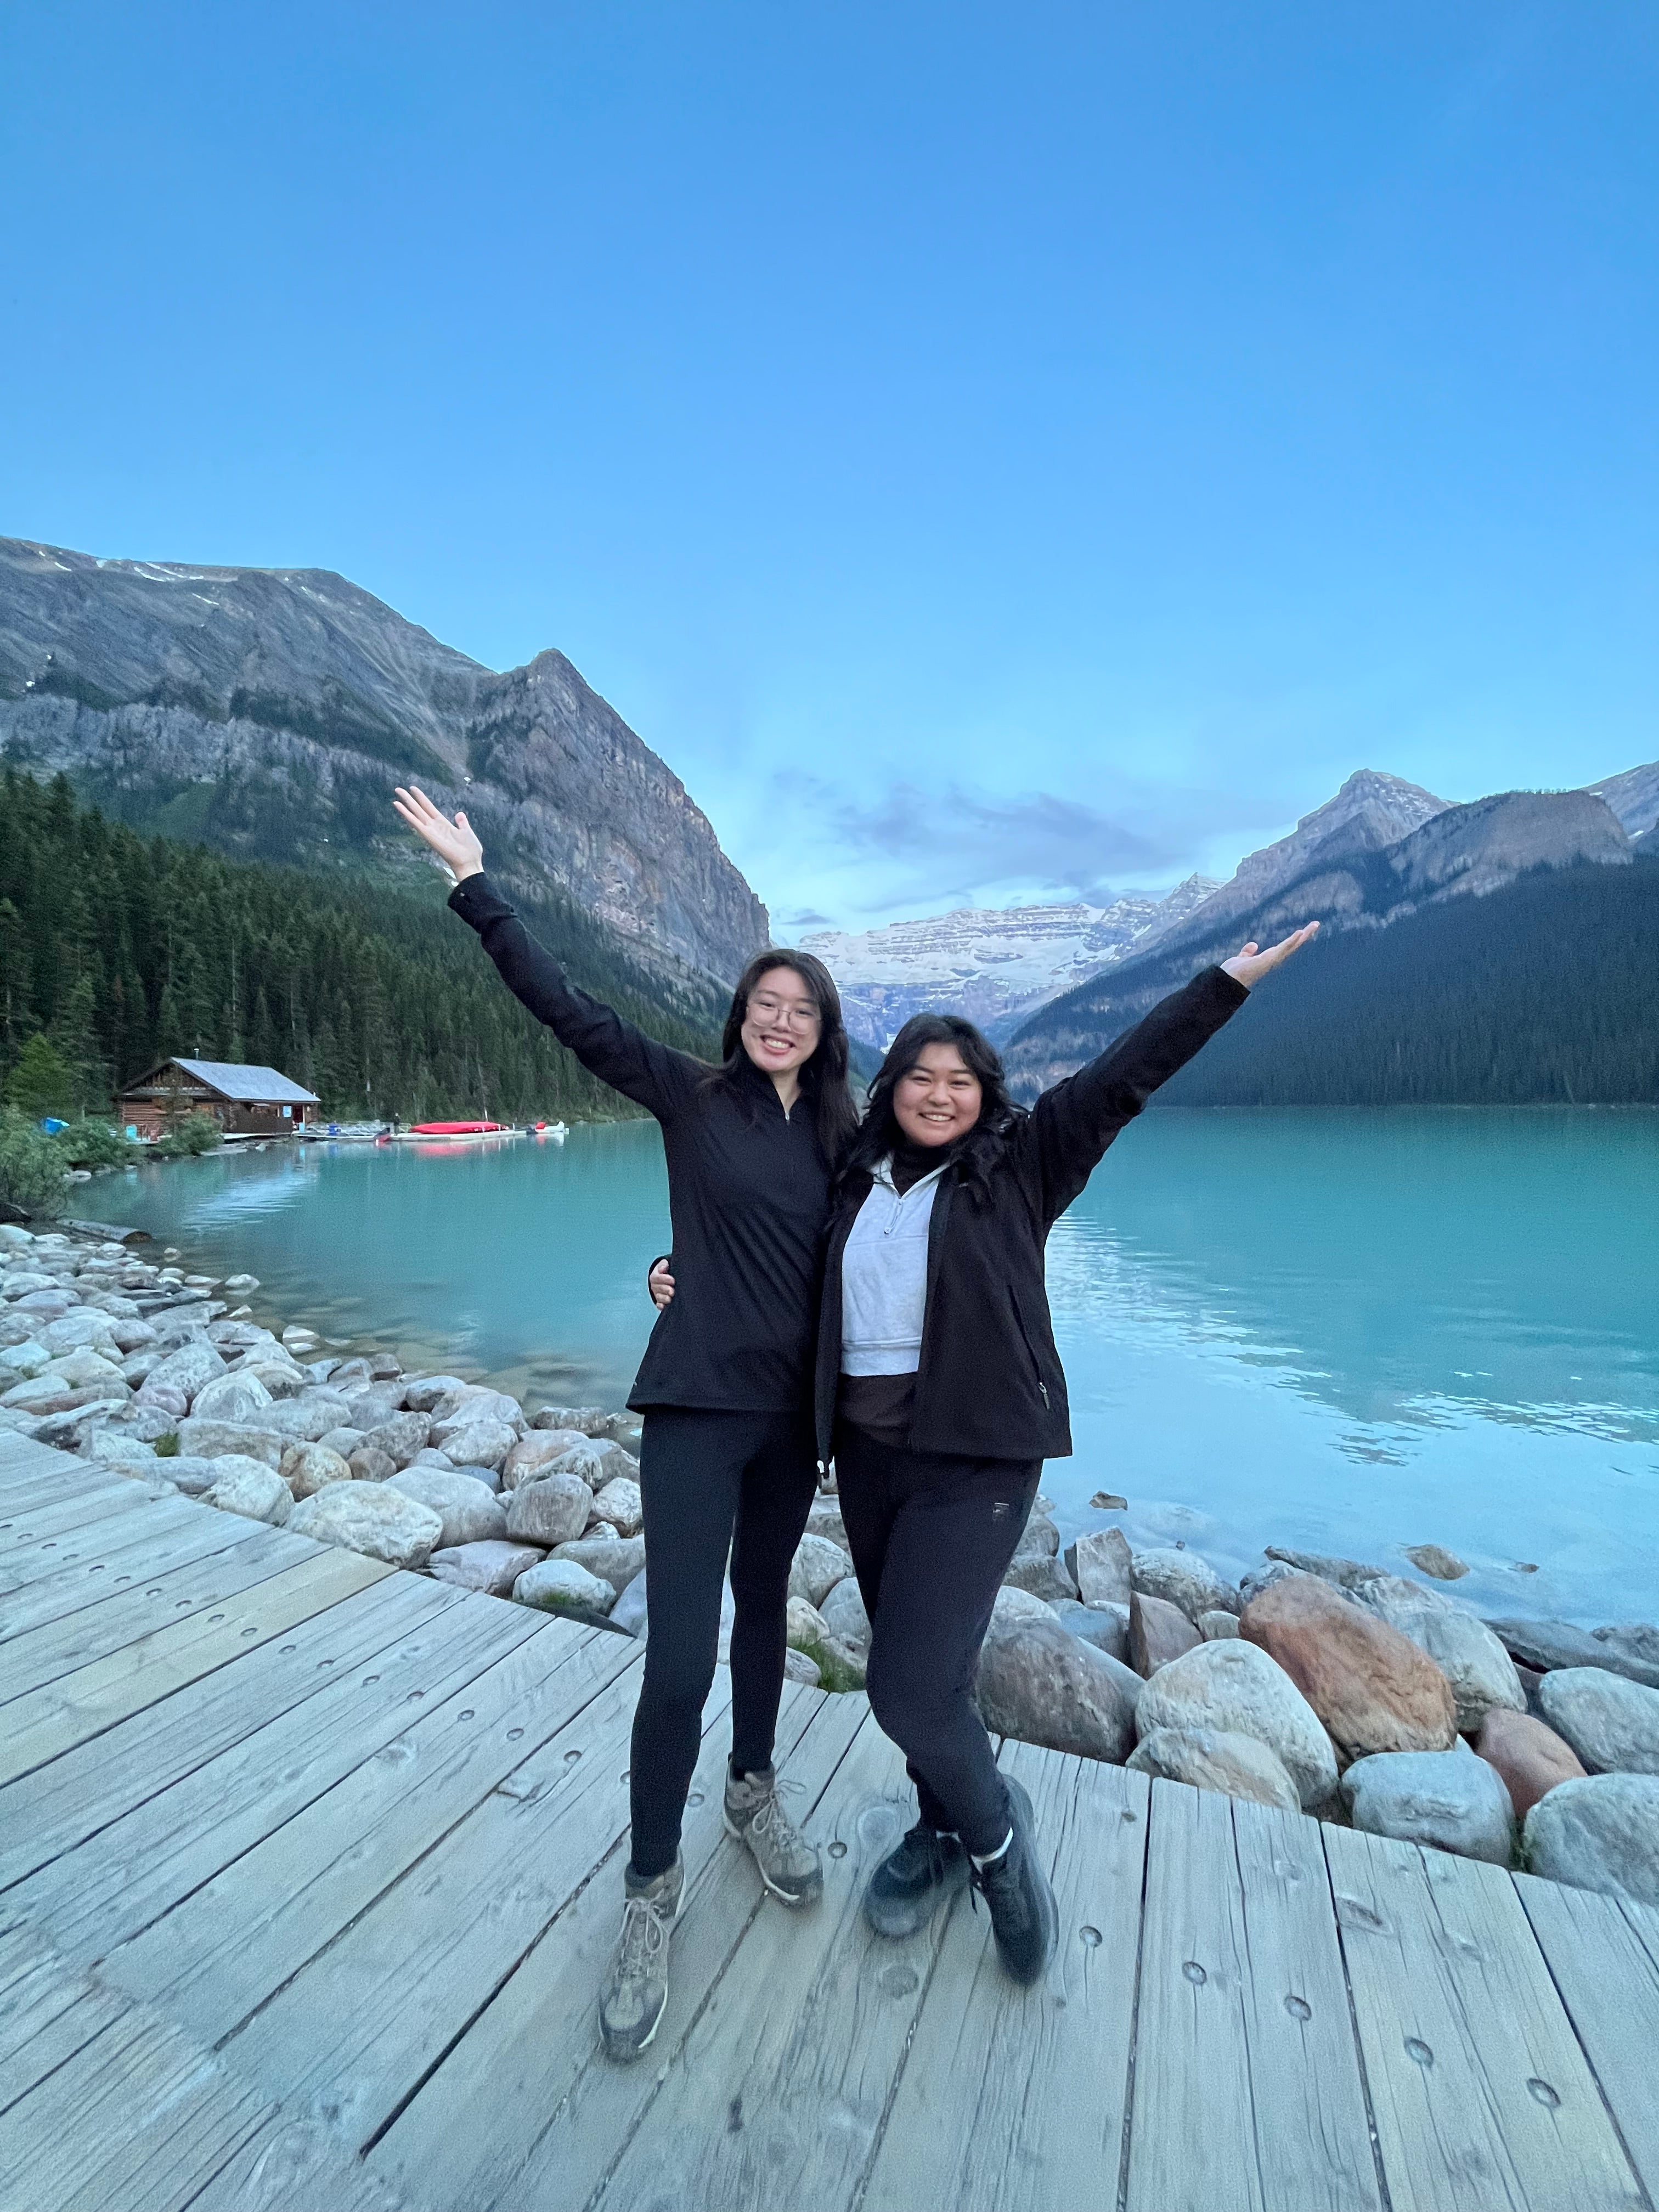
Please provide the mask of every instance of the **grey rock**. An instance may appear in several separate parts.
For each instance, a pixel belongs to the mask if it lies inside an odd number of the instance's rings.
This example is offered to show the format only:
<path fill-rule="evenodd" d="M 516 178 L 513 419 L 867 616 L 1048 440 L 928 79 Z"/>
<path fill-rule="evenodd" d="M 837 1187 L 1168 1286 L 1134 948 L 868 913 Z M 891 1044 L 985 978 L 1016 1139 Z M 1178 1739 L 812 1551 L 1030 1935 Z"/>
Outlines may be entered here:
<path fill-rule="evenodd" d="M 1533 1873 L 1572 1886 L 1623 1896 L 1650 1908 L 1659 1908 L 1659 1778 L 1650 1774 L 1608 1773 L 1562 1782 L 1535 1803 L 1527 1816 L 1523 1841 L 1524 1861 Z"/>
<path fill-rule="evenodd" d="M 1143 1738 L 1158 1728 L 1215 1729 L 1252 1735 L 1275 1753 L 1294 1781 L 1304 1811 L 1326 1803 L 1336 1787 L 1337 1771 L 1334 1750 L 1316 1715 L 1287 1674 L 1255 1644 L 1238 1639 L 1202 1643 L 1159 1668 L 1146 1684 L 1135 1716 L 1138 1732 Z"/>
<path fill-rule="evenodd" d="M 574 1432 L 586 1437 L 606 1436 L 611 1417 L 605 1409 L 598 1407 L 562 1407 L 550 1406 L 540 1408 L 533 1417 L 531 1425 L 535 1430 L 559 1430 Z"/>
<path fill-rule="evenodd" d="M 1614 1656 L 1647 1668 L 1659 1668 L 1659 1626 L 1650 1622 L 1602 1626 L 1591 1632 L 1595 1640 L 1606 1645 Z"/>
<path fill-rule="evenodd" d="M 215 1462 L 215 1481 L 201 1495 L 204 1503 L 220 1510 L 276 1527 L 283 1526 L 292 1516 L 294 1502 L 289 1490 L 278 1474 L 262 1460 L 236 1455 L 223 1455 Z M 156 1462 L 158 1469 L 173 1479 L 164 1462 Z"/>
<path fill-rule="evenodd" d="M 152 1445 L 135 1437 L 105 1426 L 93 1432 L 85 1440 L 83 1455 L 95 1462 L 122 1469 L 135 1468 L 144 1474 L 171 1474 L 170 1468 L 156 1459 Z"/>
<path fill-rule="evenodd" d="M 807 1652 L 787 1646 L 784 1656 L 784 1674 L 786 1680 L 816 1686 L 820 1685 L 823 1677 L 817 1663 Z"/>
<path fill-rule="evenodd" d="M 587 1439 L 567 1450 L 551 1463 L 554 1469 L 577 1474 L 596 1492 L 614 1479 L 636 1480 L 639 1474 L 638 1464 L 620 1447 L 608 1440 Z"/>
<path fill-rule="evenodd" d="M 481 1385 L 466 1385 L 462 1390 L 447 1395 L 432 1410 L 434 1434 L 432 1440 L 443 1445 L 444 1438 L 434 1431 L 456 1421 L 465 1426 L 483 1420 L 498 1422 L 512 1429 L 515 1437 L 524 1435 L 528 1425 L 519 1402 L 508 1395 Z"/>
<path fill-rule="evenodd" d="M 262 1460 L 274 1470 L 279 1470 L 283 1452 L 293 1439 L 264 1426 L 191 1418 L 179 1421 L 177 1432 L 181 1453 L 207 1457 L 237 1455 Z"/>
<path fill-rule="evenodd" d="M 487 1419 L 432 1425 L 428 1441 L 444 1450 L 458 1465 L 475 1463 L 498 1468 L 517 1438 L 515 1431 L 506 1423 Z"/>
<path fill-rule="evenodd" d="M 532 1428 L 514 1443 L 501 1462 L 502 1487 L 512 1490 L 521 1481 L 549 1470 L 568 1453 L 589 1441 L 582 1433 L 569 1428 Z"/>
<path fill-rule="evenodd" d="M 1066 1559 L 1084 1602 L 1091 1605 L 1118 1605 L 1127 1609 L 1132 1591 L 1130 1547 L 1121 1529 L 1115 1528 L 1088 1532 L 1066 1548 Z"/>
<path fill-rule="evenodd" d="M 1077 1586 L 1062 1559 L 1039 1550 L 1015 1553 L 1005 1574 L 1004 1583 L 1024 1590 L 1047 1602 L 1077 1597 Z"/>
<path fill-rule="evenodd" d="M 1091 1605 L 1067 1597 L 1050 1601 L 1050 1608 L 1063 1626 L 1121 1662 L 1127 1661 L 1128 1634 L 1128 1608 L 1111 1604 Z"/>
<path fill-rule="evenodd" d="M 283 1453 L 278 1470 L 296 1499 L 305 1498 L 332 1483 L 354 1479 L 348 1461 L 320 1442 L 301 1442 L 289 1446 Z"/>
<path fill-rule="evenodd" d="M 267 1357 L 248 1359 L 234 1371 L 258 1382 L 275 1402 L 295 1400 L 309 1387 L 311 1379 L 306 1370 L 287 1358 Z"/>
<path fill-rule="evenodd" d="M 1036 1556 L 1054 1558 L 1059 1555 L 1060 1545 L 1057 1527 L 1048 1515 L 1034 1510 L 1028 1518 L 1015 1549 L 1015 1557 Z"/>
<path fill-rule="evenodd" d="M 571 1559 L 622 1593 L 643 1572 L 647 1563 L 643 1536 L 597 1536 L 588 1535 L 558 1545 L 551 1556 Z"/>
<path fill-rule="evenodd" d="M 1448 1752 L 1376 1753 L 1353 1762 L 1341 1778 L 1341 1794 L 1354 1828 L 1409 1842 L 1427 1844 L 1462 1856 L 1504 1866 L 1510 1863 L 1514 1840 L 1513 1813 L 1508 1792 L 1496 1769 L 1463 1747 Z"/>
<path fill-rule="evenodd" d="M 398 1413 L 403 1393 L 401 1389 L 380 1386 L 373 1386 L 345 1393 L 349 1422 L 367 1432 L 392 1419 Z"/>
<path fill-rule="evenodd" d="M 1004 1630 L 1022 1620 L 1053 1620 L 1055 1615 L 1045 1601 L 1006 1583 L 999 1590 L 994 1602 L 991 1626 L 994 1630 Z"/>
<path fill-rule="evenodd" d="M 1241 1599 L 1245 1606 L 1264 1590 L 1284 1580 L 1306 1571 L 1274 1559 L 1263 1567 L 1249 1570 L 1241 1578 L 1239 1587 Z"/>
<path fill-rule="evenodd" d="M 1659 1775 L 1659 1692 L 1595 1666 L 1554 1669 L 1545 1674 L 1537 1692 L 1544 1719 L 1569 1744 L 1590 1774 L 1620 1771 Z"/>
<path fill-rule="evenodd" d="M 515 1581 L 512 1595 L 518 1602 L 544 1610 L 586 1618 L 607 1615 L 617 1595 L 612 1586 L 571 1560 L 550 1559 L 526 1571 Z"/>
<path fill-rule="evenodd" d="M 348 1430 L 354 1442 L 361 1441 L 361 1433 L 344 1421 L 344 1401 L 323 1392 L 308 1389 L 296 1396 L 274 1403 L 264 1416 L 261 1424 L 299 1442 L 318 1441 L 338 1430 Z"/>
<path fill-rule="evenodd" d="M 271 1394 L 253 1376 L 239 1372 L 217 1376 L 201 1386 L 191 1397 L 191 1418 L 263 1426 L 261 1416 L 273 1403 Z"/>
<path fill-rule="evenodd" d="M 354 1480 L 364 1482 L 384 1483 L 398 1472 L 397 1462 L 387 1454 L 371 1445 L 366 1440 L 354 1448 L 346 1458 Z"/>
<path fill-rule="evenodd" d="M 847 1574 L 825 1594 L 818 1608 L 830 1633 L 844 1644 L 860 1651 L 867 1651 L 872 1638 L 871 1623 L 855 1575 Z"/>
<path fill-rule="evenodd" d="M 1241 1634 L 1237 1613 L 1221 1609 L 1203 1611 L 1197 1616 L 1195 1625 L 1205 1641 L 1235 1639 Z"/>
<path fill-rule="evenodd" d="M 295 1505 L 289 1522 L 290 1532 L 367 1554 L 396 1567 L 417 1568 L 426 1565 L 441 1536 L 443 1523 L 438 1513 L 383 1484 L 354 1480 L 331 1484 Z"/>
<path fill-rule="evenodd" d="M 100 1311 L 82 1308 L 44 1326 L 39 1338 L 53 1357 L 82 1347 L 90 1347 L 112 1356 L 125 1349 L 116 1343 L 109 1318 Z"/>
<path fill-rule="evenodd" d="M 556 1472 L 524 1483 L 508 1495 L 507 1504 L 507 1533 L 511 1537 L 551 1547 L 580 1539 L 586 1528 L 592 1495 L 579 1475 Z"/>
<path fill-rule="evenodd" d="M 609 1615 L 611 1626 L 620 1627 L 641 1641 L 648 1638 L 648 1608 L 646 1571 L 642 1568 L 621 1591 Z"/>
<path fill-rule="evenodd" d="M 399 1413 L 365 1431 L 364 1445 L 386 1452 L 399 1471 L 409 1466 L 428 1442 L 428 1419 L 423 1413 Z"/>
<path fill-rule="evenodd" d="M 166 1478 L 180 1493 L 198 1498 L 214 1485 L 222 1462 L 206 1457 L 180 1455 L 154 1460 L 153 1472 Z"/>
<path fill-rule="evenodd" d="M 1066 1631 L 1052 1616 L 998 1626 L 994 1618 L 980 1656 L 975 1698 L 989 1730 L 1071 1754 L 1121 1762 L 1134 1742 L 1134 1709 L 1103 1653 Z"/>
<path fill-rule="evenodd" d="M 535 1547 L 503 1540 L 485 1540 L 434 1551 L 428 1566 L 434 1578 L 461 1589 L 501 1597 L 508 1597 L 519 1577 L 540 1562 L 543 1554 Z"/>
<path fill-rule="evenodd" d="M 1540 1673 L 1568 1668 L 1600 1668 L 1652 1687 L 1659 1687 L 1659 1668 L 1626 1656 L 1619 1647 L 1595 1638 L 1569 1622 L 1554 1620 L 1504 1619 L 1488 1619 L 1486 1623 L 1516 1661 Z"/>
<path fill-rule="evenodd" d="M 839 1547 L 826 1538 L 807 1534 L 802 1538 L 793 1561 L 788 1583 L 788 1595 L 803 1598 L 815 1607 L 830 1589 L 852 1572 L 850 1556 Z"/>
<path fill-rule="evenodd" d="M 1175 1729 L 1161 1727 L 1143 1737 L 1126 1763 L 1136 1771 L 1231 1796 L 1298 1812 L 1301 1802 L 1296 1785 L 1275 1753 L 1256 1738 L 1235 1732 L 1212 1729 Z"/>
<path fill-rule="evenodd" d="M 454 1464 L 448 1455 L 434 1447 L 424 1446 L 414 1455 L 410 1466 L 432 1466 L 453 1471 Z M 494 1492 L 499 1491 L 501 1486 L 499 1474 L 492 1473 L 492 1479 L 485 1485 Z"/>
<path fill-rule="evenodd" d="M 1212 1610 L 1240 1611 L 1239 1593 L 1200 1555 L 1187 1549 L 1148 1548 L 1133 1553 L 1131 1563 L 1131 1589 L 1176 1605 L 1195 1626 L 1200 1613 Z"/>
<path fill-rule="evenodd" d="M 1456 1706 L 1456 1723 L 1460 1733 L 1477 1734 L 1488 1711 L 1497 1705 L 1524 1712 L 1527 1696 L 1507 1650 L 1495 1634 L 1474 1615 L 1451 1607 L 1445 1600 L 1413 1584 L 1388 1577 L 1360 1584 L 1356 1595 L 1359 1601 L 1419 1645 L 1439 1666 L 1451 1685 Z"/>
<path fill-rule="evenodd" d="M 363 1432 L 349 1425 L 338 1425 L 326 1430 L 316 1439 L 343 1457 L 347 1457 L 363 1442 Z"/>
<path fill-rule="evenodd" d="M 1454 1581 L 1467 1576 L 1469 1571 L 1468 1565 L 1455 1554 L 1435 1543 L 1405 1547 L 1404 1555 L 1422 1571 L 1441 1580 Z"/>
<path fill-rule="evenodd" d="M 600 1518 L 612 1525 L 622 1537 L 639 1534 L 643 1521 L 642 1498 L 638 1482 L 629 1478 L 612 1476 L 593 1496 L 592 1511 Z"/>
<path fill-rule="evenodd" d="M 1343 1558 L 1270 1545 L 1264 1549 L 1266 1558 L 1319 1577 L 1352 1593 L 1360 1583 L 1387 1574 L 1383 1568 Z"/>
<path fill-rule="evenodd" d="M 387 1485 L 438 1513 L 443 1524 L 439 1543 L 447 1549 L 480 1541 L 505 1540 L 507 1517 L 499 1498 L 481 1483 L 450 1470 L 411 1467 L 392 1475 Z"/>
<path fill-rule="evenodd" d="M 225 1372 L 225 1364 L 217 1350 L 205 1341 L 188 1341 L 169 1352 L 150 1371 L 148 1382 L 180 1390 L 188 1401 L 195 1394 Z"/>
<path fill-rule="evenodd" d="M 483 1482 L 494 1492 L 499 1494 L 504 1489 L 500 1468 L 485 1468 L 476 1464 L 465 1464 L 455 1462 L 455 1471 L 465 1474 Z"/>
<path fill-rule="evenodd" d="M 850 1553 L 850 1546 L 848 1540 L 838 1496 L 816 1498 L 808 1513 L 805 1533 L 827 1538 Z"/>
<path fill-rule="evenodd" d="M 404 1380 L 403 1401 L 406 1408 L 431 1414 L 439 1402 L 456 1393 L 465 1391 L 468 1386 L 462 1378 L 448 1376 L 424 1376 Z"/>

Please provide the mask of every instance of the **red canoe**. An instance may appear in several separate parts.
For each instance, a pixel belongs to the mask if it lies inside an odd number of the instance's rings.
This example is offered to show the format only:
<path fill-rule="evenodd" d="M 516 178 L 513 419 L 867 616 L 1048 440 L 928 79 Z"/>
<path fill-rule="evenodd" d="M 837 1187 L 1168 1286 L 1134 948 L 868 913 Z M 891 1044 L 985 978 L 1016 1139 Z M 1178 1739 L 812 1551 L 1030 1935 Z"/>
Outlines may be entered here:
<path fill-rule="evenodd" d="M 505 1133 L 510 1126 L 490 1121 L 446 1121 L 413 1125 L 412 1133 L 418 1135 L 445 1136 Z"/>

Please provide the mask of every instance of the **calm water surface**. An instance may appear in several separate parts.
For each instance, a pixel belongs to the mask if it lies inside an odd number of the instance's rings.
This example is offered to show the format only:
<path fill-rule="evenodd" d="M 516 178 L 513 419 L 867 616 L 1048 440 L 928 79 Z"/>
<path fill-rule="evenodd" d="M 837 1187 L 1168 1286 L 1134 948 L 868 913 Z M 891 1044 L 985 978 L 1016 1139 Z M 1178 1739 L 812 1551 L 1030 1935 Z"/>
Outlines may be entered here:
<path fill-rule="evenodd" d="M 1588 1622 L 1659 1614 L 1659 1112 L 1635 1111 L 1169 1112 L 1152 1114 L 1116 1146 L 1050 1242 L 1049 1285 L 1073 1396 L 1077 1457 L 1049 1465 L 1043 1480 L 1067 1532 L 1101 1522 L 1086 1501 L 1100 1486 L 1127 1496 L 1131 1540 L 1188 1540 L 1235 1572 L 1276 1540 L 1401 1563 L 1400 1546 L 1433 1540 L 1460 1552 L 1475 1571 L 1457 1589 L 1489 1609 L 1559 1613 Z M 262 1279 L 255 1308 L 553 1400 L 621 1403 L 650 1325 L 643 1273 L 667 1238 L 666 1183 L 653 1124 L 577 1127 L 564 1145 L 521 1139 L 489 1150 L 293 1146 L 140 1170 L 86 1187 L 87 1211 L 151 1230 L 207 1273 L 247 1269 Z"/>

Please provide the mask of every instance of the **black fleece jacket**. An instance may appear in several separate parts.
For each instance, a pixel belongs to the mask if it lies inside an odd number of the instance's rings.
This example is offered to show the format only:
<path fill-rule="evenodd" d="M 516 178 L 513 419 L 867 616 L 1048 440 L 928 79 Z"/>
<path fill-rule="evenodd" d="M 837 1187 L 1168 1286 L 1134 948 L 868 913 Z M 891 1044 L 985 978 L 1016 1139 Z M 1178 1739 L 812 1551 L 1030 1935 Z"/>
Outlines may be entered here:
<path fill-rule="evenodd" d="M 1052 1224 L 1079 1194 L 1108 1146 L 1158 1089 L 1191 1059 L 1245 1000 L 1248 990 L 1216 966 L 1163 1000 L 1094 1061 L 1050 1089 L 1002 1132 L 981 1180 L 961 1156 L 941 1179 L 930 1216 L 925 1322 L 908 1448 L 972 1458 L 1040 1459 L 1068 1455 L 1073 1449 L 1065 1376 L 1054 1346 L 1044 1276 L 1044 1246 Z M 830 1228 L 817 1363 L 816 1412 L 820 1457 L 830 1456 L 842 1359 L 842 1257 L 854 1222 L 872 1186 L 869 1174 L 859 1173 L 842 1188 Z"/>
<path fill-rule="evenodd" d="M 507 986 L 591 1073 L 650 1112 L 661 1125 L 667 1165 L 677 1297 L 657 1320 L 628 1404 L 636 1411 L 655 1407 L 754 1412 L 805 1411 L 808 1407 L 830 1172 L 818 1140 L 811 1100 L 801 1097 L 786 1115 L 771 1079 L 745 1060 L 734 1085 L 708 1063 L 654 1041 L 569 982 L 552 957 L 530 936 L 511 905 L 481 873 L 458 884 L 448 903 L 476 931 Z"/>

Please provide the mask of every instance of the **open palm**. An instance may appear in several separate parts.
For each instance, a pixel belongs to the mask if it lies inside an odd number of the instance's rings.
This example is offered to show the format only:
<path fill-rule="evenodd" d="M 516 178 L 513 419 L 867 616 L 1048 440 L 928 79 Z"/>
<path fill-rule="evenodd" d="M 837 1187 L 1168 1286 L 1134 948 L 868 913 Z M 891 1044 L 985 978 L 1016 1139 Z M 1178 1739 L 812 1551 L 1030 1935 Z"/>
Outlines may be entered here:
<path fill-rule="evenodd" d="M 445 815 L 419 787 L 398 787 L 395 791 L 393 804 L 397 813 L 430 848 L 451 870 L 458 882 L 483 870 L 483 848 L 465 813 L 458 811 L 453 820 Z"/>
<path fill-rule="evenodd" d="M 1238 955 L 1221 963 L 1224 971 L 1249 988 L 1291 957 L 1317 933 L 1320 925 L 1316 920 L 1262 951 L 1254 941 L 1246 944 Z"/>

